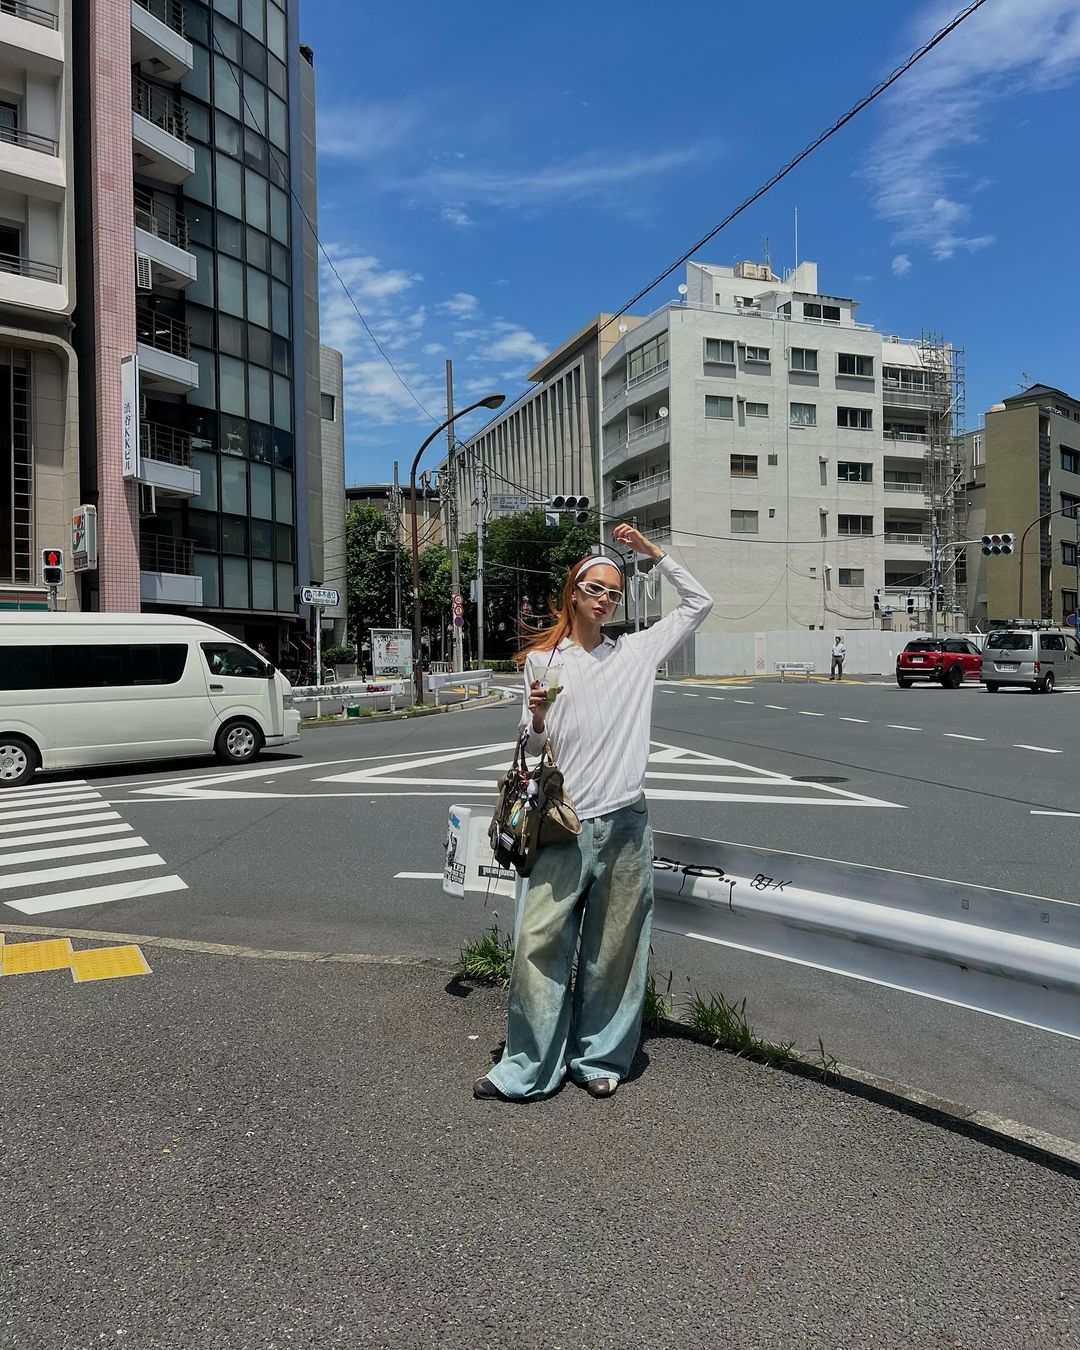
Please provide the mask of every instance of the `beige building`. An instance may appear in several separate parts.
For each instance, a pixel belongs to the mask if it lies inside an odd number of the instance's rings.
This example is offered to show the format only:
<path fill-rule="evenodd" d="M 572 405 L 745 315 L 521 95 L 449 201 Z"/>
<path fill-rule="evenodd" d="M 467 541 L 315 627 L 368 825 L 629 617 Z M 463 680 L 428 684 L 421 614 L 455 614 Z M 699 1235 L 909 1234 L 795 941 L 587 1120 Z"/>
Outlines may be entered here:
<path fill-rule="evenodd" d="M 1077 553 L 1080 498 L 1080 401 L 1052 387 L 1038 384 L 993 406 L 986 415 L 984 428 L 966 437 L 969 472 L 970 538 L 978 538 L 982 533 L 1009 531 L 1017 535 L 1017 552 L 1011 557 L 984 558 L 976 545 L 967 550 L 972 619 L 996 624 L 1019 618 L 1060 622 L 1076 611 L 1078 598 Z"/>
<path fill-rule="evenodd" d="M 75 238 L 72 185 L 72 13 L 70 0 L 35 0 L 35 4 L 0 3 L 0 609 L 47 607 L 47 592 L 40 580 L 40 549 L 57 547 L 69 555 L 72 511 L 79 503 L 78 379 L 75 355 L 68 340 L 75 301 L 74 270 Z M 75 585 L 68 556 L 67 579 L 58 599 L 62 607 L 74 604 Z"/>

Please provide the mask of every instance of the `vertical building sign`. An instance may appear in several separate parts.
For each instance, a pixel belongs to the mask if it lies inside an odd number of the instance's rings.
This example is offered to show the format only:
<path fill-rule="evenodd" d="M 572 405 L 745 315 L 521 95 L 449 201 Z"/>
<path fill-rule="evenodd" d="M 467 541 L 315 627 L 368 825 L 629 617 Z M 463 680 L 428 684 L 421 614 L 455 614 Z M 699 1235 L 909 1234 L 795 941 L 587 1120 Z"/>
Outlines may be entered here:
<path fill-rule="evenodd" d="M 71 548 L 72 566 L 74 573 L 96 569 L 98 565 L 97 540 L 97 513 L 94 505 L 79 505 L 73 514 L 71 525 Z"/>
<path fill-rule="evenodd" d="M 137 357 L 133 355 L 121 359 L 122 407 L 122 477 L 127 478 L 137 478 L 139 471 L 139 386 Z"/>

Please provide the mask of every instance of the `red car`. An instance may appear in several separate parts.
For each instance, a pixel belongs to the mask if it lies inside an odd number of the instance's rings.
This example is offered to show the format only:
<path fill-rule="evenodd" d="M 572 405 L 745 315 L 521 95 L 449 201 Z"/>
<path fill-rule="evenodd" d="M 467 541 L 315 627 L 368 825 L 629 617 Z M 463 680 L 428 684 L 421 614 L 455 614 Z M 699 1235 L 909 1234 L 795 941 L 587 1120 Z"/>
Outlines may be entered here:
<path fill-rule="evenodd" d="M 966 680 L 979 681 L 981 674 L 981 652 L 972 642 L 961 638 L 911 640 L 896 658 L 896 682 L 902 688 L 909 688 L 915 680 L 939 681 L 945 688 L 958 688 Z"/>

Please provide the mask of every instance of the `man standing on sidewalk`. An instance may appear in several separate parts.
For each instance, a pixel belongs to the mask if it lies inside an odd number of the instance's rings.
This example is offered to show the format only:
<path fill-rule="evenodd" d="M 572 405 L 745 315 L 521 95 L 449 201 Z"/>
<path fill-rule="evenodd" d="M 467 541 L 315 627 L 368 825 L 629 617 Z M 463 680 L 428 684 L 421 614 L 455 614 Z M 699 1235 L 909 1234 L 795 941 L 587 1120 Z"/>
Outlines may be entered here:
<path fill-rule="evenodd" d="M 831 654 L 830 681 L 834 679 L 842 680 L 843 666 L 846 654 L 846 647 L 840 634 L 836 635 Z"/>

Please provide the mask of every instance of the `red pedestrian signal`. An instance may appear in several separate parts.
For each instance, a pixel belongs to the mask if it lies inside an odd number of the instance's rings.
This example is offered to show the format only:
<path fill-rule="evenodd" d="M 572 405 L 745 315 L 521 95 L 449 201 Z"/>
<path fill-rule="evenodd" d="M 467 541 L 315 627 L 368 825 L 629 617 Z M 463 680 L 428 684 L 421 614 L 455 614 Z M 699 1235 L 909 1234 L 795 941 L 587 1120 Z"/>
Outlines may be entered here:
<path fill-rule="evenodd" d="M 62 550 L 45 548 L 41 552 L 41 574 L 43 584 L 47 586 L 59 586 L 63 584 L 64 578 L 64 559 Z"/>

